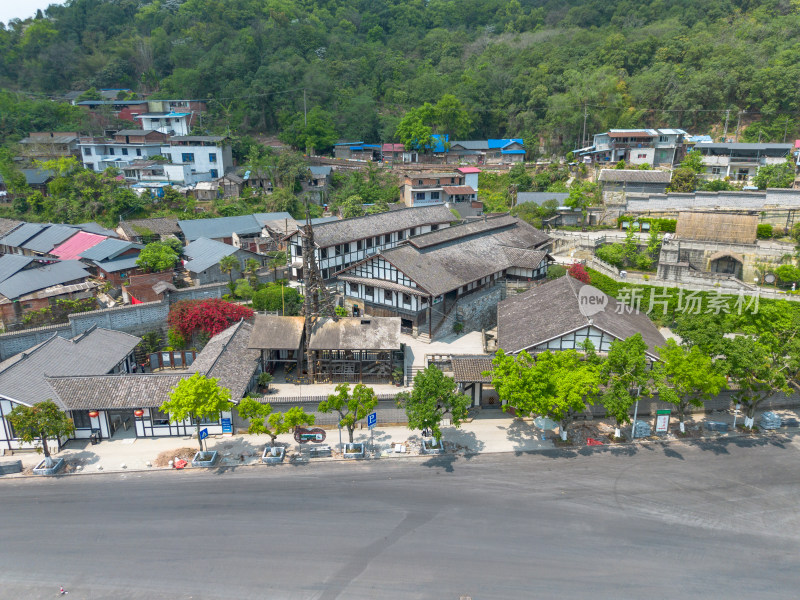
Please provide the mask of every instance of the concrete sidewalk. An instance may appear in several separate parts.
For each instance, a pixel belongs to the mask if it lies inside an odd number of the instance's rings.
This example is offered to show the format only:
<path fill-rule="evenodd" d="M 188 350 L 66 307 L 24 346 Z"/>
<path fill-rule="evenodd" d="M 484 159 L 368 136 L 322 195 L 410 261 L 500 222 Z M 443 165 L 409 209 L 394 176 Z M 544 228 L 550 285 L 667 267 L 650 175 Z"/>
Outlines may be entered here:
<path fill-rule="evenodd" d="M 86 440 L 71 440 L 55 457 L 66 459 L 72 473 L 120 472 L 169 468 L 154 466 L 158 456 L 164 452 L 170 458 L 182 448 L 200 449 L 197 439 L 188 437 L 180 437 L 111 439 L 92 445 Z M 553 438 L 558 437 L 551 431 L 545 432 L 535 427 L 530 419 L 516 419 L 498 410 L 482 411 L 479 416 L 457 428 L 450 426 L 442 427 L 442 438 L 448 453 L 494 453 L 507 452 L 520 453 L 555 448 Z M 207 439 L 208 450 L 217 450 L 221 456 L 217 467 L 226 467 L 259 464 L 265 447 L 269 440 L 267 436 L 236 435 L 228 437 L 214 436 Z M 376 427 L 374 431 L 374 455 L 383 458 L 417 456 L 421 454 L 421 437 L 419 432 L 410 430 L 406 427 Z M 732 425 L 733 416 L 732 412 L 710 415 L 699 413 L 687 420 L 687 429 L 693 438 L 743 435 L 738 432 L 723 433 L 707 432 L 703 427 L 704 421 L 721 421 Z M 290 433 L 278 437 L 277 443 L 286 447 L 287 456 L 302 460 L 304 452 L 311 444 L 300 446 Z M 585 426 L 609 429 L 611 425 L 605 419 L 575 423 L 573 428 L 578 446 L 583 445 L 578 431 Z M 42 460 L 42 455 L 33 453 L 19 453 L 10 460 L 21 459 L 25 470 L 31 469 Z M 333 460 L 339 457 L 339 429 L 327 429 L 325 442 L 334 452 Z M 371 439 L 370 431 L 366 428 L 355 430 L 354 441 L 369 443 Z M 777 410 L 780 416 L 798 418 L 800 410 Z M 348 441 L 347 430 L 341 430 L 341 440 L 344 444 Z M 671 433 L 661 438 L 667 440 L 681 440 Z M 404 448 L 402 453 L 394 451 L 399 443 Z M 740 413 L 736 423 L 741 424 L 743 419 Z"/>

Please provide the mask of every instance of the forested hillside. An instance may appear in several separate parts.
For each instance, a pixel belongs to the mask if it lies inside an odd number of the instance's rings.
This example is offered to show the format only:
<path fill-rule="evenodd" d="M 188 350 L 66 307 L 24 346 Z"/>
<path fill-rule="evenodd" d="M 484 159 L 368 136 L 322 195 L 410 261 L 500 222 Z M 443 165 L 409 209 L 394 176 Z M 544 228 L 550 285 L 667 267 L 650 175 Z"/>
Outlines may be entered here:
<path fill-rule="evenodd" d="M 453 93 L 468 108 L 474 137 L 520 136 L 543 139 L 552 150 L 574 147 L 580 137 L 586 110 L 587 130 L 648 125 L 679 126 L 702 134 L 722 122 L 729 108 L 732 129 L 742 110 L 742 127 L 756 120 L 763 124 L 762 142 L 797 134 L 800 97 L 800 3 L 792 0 L 653 0 L 649 2 L 590 0 L 156 0 L 68 0 L 66 7 L 53 6 L 39 18 L 13 22 L 0 31 L 0 82 L 4 88 L 49 96 L 71 89 L 126 87 L 164 97 L 210 98 L 216 128 L 252 132 L 276 132 L 303 111 L 303 92 L 316 117 L 333 119 L 338 137 L 374 141 L 394 140 L 397 121 L 409 109 Z M 744 139 L 759 137 L 758 126 L 750 127 Z"/>

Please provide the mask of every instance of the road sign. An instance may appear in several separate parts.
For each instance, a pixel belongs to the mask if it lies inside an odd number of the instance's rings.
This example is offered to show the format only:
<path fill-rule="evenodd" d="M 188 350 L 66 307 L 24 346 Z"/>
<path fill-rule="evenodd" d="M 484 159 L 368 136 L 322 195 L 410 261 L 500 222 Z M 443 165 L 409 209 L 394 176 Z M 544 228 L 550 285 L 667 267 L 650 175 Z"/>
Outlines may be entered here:
<path fill-rule="evenodd" d="M 222 432 L 223 434 L 228 433 L 232 433 L 232 425 L 231 418 L 222 418 L 221 421 L 222 428 Z"/>
<path fill-rule="evenodd" d="M 208 430 L 207 428 L 200 430 L 199 435 L 199 439 L 202 440 L 206 439 L 208 436 L 209 435 Z"/>
<path fill-rule="evenodd" d="M 663 410 L 657 410 L 656 427 L 656 433 L 664 433 L 668 432 L 669 423 L 670 417 L 670 409 L 665 409 Z"/>
<path fill-rule="evenodd" d="M 374 412 L 369 415 L 368 414 L 367 421 L 368 426 L 370 429 L 372 428 L 376 425 L 377 421 L 377 414 L 378 413 Z"/>

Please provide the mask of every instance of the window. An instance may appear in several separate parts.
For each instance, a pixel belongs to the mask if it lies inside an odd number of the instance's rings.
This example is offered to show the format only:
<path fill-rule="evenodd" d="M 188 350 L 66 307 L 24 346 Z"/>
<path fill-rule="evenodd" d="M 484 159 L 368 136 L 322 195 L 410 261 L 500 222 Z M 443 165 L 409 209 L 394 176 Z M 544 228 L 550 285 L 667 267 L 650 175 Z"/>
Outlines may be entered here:
<path fill-rule="evenodd" d="M 218 171 L 215 169 L 210 169 L 210 174 L 213 179 L 219 178 L 218 177 Z"/>
<path fill-rule="evenodd" d="M 94 170 L 94 164 L 92 163 L 86 163 L 86 168 L 90 170 Z"/>
<path fill-rule="evenodd" d="M 356 243 L 356 250 L 359 251 L 363 249 L 363 244 L 362 240 L 357 240 Z"/>
<path fill-rule="evenodd" d="M 72 411 L 72 418 L 74 425 L 76 429 L 91 429 L 91 421 L 88 415 L 88 411 L 84 410 L 77 411 Z"/>
<path fill-rule="evenodd" d="M 663 136 L 659 136 L 659 142 L 664 143 L 668 142 L 669 140 L 668 136 L 667 136 L 661 135 Z"/>
<path fill-rule="evenodd" d="M 374 287 L 365 285 L 364 290 L 365 296 L 368 297 L 372 298 L 374 294 Z"/>
<path fill-rule="evenodd" d="M 434 224 L 432 225 L 431 226 L 431 231 L 437 231 L 439 229 L 439 225 L 438 224 Z"/>
<path fill-rule="evenodd" d="M 711 170 L 711 174 L 716 176 L 721 175 L 722 175 L 722 167 L 712 167 Z"/>
<path fill-rule="evenodd" d="M 455 184 L 456 183 L 455 178 L 451 178 L 450 182 L 451 184 Z"/>
<path fill-rule="evenodd" d="M 344 253 L 348 253 L 350 250 L 350 244 L 348 243 L 344 243 L 343 246 L 343 251 Z"/>
<path fill-rule="evenodd" d="M 371 238 L 367 238 L 366 241 L 366 248 L 368 248 L 368 249 L 373 247 L 373 239 Z"/>
<path fill-rule="evenodd" d="M 404 293 L 403 292 L 402 297 L 403 304 L 408 305 L 412 304 L 411 303 L 411 298 L 409 294 Z"/>
<path fill-rule="evenodd" d="M 329 278 L 330 270 L 326 268 L 322 270 L 321 275 L 323 279 L 327 279 Z"/>
<path fill-rule="evenodd" d="M 335 248 L 335 255 L 337 256 L 341 256 L 343 252 L 342 249 L 342 245 L 336 245 Z"/>
<path fill-rule="evenodd" d="M 410 236 L 415 236 L 417 233 L 417 229 L 415 228 L 411 228 L 410 232 Z"/>
<path fill-rule="evenodd" d="M 391 242 L 391 234 L 385 234 L 384 239 L 384 243 L 386 244 L 390 244 Z"/>
<path fill-rule="evenodd" d="M 387 302 L 392 302 L 393 294 L 392 296 L 392 291 L 388 290 L 384 290 L 384 300 Z"/>
<path fill-rule="evenodd" d="M 92 154 L 92 152 L 91 148 L 87 147 L 86 147 L 83 149 L 84 155 L 89 156 L 93 155 Z"/>
<path fill-rule="evenodd" d="M 437 178 L 436 183 L 437 186 L 440 185 L 440 179 L 438 179 Z"/>
<path fill-rule="evenodd" d="M 418 185 L 422 185 L 423 184 L 423 180 L 419 179 L 421 180 L 418 180 Z"/>
<path fill-rule="evenodd" d="M 155 408 L 150 408 L 151 421 L 153 426 L 160 426 L 169 425 L 169 421 L 170 422 L 168 413 L 163 412 L 159 409 Z"/>
<path fill-rule="evenodd" d="M 398 232 L 398 241 L 405 239 L 405 231 L 402 230 Z"/>
<path fill-rule="evenodd" d="M 194 161 L 194 153 L 182 153 L 181 158 L 182 156 L 182 162 L 187 163 L 193 163 Z"/>
<path fill-rule="evenodd" d="M 217 157 L 216 153 L 209 153 L 209 162 L 214 163 L 218 162 L 217 161 Z"/>
<path fill-rule="evenodd" d="M 141 149 L 137 148 L 136 150 L 136 154 L 137 156 L 141 156 Z"/>
<path fill-rule="evenodd" d="M 122 148 L 122 155 L 128 156 L 128 149 L 126 148 Z"/>
<path fill-rule="evenodd" d="M 170 125 L 171 121 L 169 118 L 166 118 L 165 120 L 165 124 L 168 125 Z"/>
<path fill-rule="evenodd" d="M 637 156 L 638 159 L 645 159 L 647 158 L 647 154 L 645 153 L 638 153 Z"/>
<path fill-rule="evenodd" d="M 358 284 L 350 282 L 349 286 L 351 294 L 358 294 Z"/>
<path fill-rule="evenodd" d="M 422 201 L 426 200 L 425 199 L 425 193 L 423 192 L 419 192 L 415 193 L 415 200 Z"/>
<path fill-rule="evenodd" d="M 324 248 L 320 249 L 320 258 L 324 259 L 327 258 L 328 254 L 327 252 L 327 248 Z"/>
<path fill-rule="evenodd" d="M 431 192 L 431 199 L 434 200 L 438 200 L 440 196 L 440 192 L 436 191 L 435 192 Z"/>
<path fill-rule="evenodd" d="M 423 296 L 424 297 L 421 297 L 420 301 L 422 305 L 426 305 L 428 302 L 428 298 Z"/>
<path fill-rule="evenodd" d="M 294 254 L 299 257 L 300 256 L 302 256 L 302 247 L 298 244 L 296 244 L 293 246 L 294 250 Z"/>
<path fill-rule="evenodd" d="M 109 150 L 109 155 L 115 155 L 115 149 L 112 147 L 110 147 Z"/>

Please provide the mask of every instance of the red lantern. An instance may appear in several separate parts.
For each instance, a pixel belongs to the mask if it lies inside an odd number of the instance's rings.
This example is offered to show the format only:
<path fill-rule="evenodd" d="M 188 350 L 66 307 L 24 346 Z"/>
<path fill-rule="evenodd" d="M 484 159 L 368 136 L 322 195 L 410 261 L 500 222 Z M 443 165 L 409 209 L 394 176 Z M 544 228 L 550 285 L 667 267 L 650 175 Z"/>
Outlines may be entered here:
<path fill-rule="evenodd" d="M 88 413 L 88 414 L 90 418 L 96 418 L 99 416 L 99 412 L 96 410 L 90 410 Z"/>
<path fill-rule="evenodd" d="M 139 418 L 143 417 L 144 413 L 145 412 L 141 409 L 135 409 L 134 412 L 135 417 Z"/>

